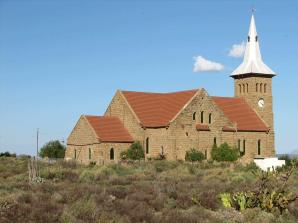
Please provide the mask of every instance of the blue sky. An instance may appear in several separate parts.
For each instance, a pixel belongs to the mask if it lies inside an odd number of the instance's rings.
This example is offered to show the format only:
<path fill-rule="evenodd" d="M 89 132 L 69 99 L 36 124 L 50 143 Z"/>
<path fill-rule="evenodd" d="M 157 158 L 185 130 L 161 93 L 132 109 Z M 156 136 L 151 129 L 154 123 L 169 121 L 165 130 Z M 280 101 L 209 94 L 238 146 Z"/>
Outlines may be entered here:
<path fill-rule="evenodd" d="M 28 1 L 0 0 L 0 151 L 8 150 L 20 154 L 34 154 L 36 145 L 36 129 L 40 127 L 40 145 L 52 139 L 66 139 L 81 114 L 102 115 L 117 89 L 164 92 L 204 87 L 210 95 L 225 96 L 233 96 L 233 81 L 228 75 L 241 63 L 241 59 L 227 56 L 233 44 L 240 44 L 247 37 L 252 5 L 256 7 L 255 17 L 263 59 L 278 75 L 273 81 L 276 140 L 276 148 L 279 153 L 290 152 L 298 149 L 297 138 L 298 114 L 298 65 L 298 1 L 152 1 L 69 1 L 65 0 L 55 1 Z M 221 72 L 193 72 L 194 57 L 199 55 L 207 59 L 225 65 Z"/>

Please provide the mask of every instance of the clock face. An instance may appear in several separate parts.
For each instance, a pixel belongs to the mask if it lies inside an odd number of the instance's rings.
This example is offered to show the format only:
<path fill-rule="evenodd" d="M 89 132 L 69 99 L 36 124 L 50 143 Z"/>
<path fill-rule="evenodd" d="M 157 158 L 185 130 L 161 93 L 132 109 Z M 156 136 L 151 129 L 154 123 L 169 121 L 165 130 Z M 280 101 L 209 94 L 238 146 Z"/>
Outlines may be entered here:
<path fill-rule="evenodd" d="M 264 99 L 259 99 L 258 104 L 259 107 L 262 108 L 265 106 L 265 102 Z"/>

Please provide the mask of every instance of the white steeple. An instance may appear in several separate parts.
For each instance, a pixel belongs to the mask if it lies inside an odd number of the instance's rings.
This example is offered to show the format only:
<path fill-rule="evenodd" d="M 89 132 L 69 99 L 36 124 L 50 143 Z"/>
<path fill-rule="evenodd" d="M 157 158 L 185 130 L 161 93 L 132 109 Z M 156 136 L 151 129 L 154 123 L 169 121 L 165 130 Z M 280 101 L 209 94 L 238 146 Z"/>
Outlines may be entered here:
<path fill-rule="evenodd" d="M 276 75 L 274 71 L 273 71 L 262 61 L 262 57 L 260 51 L 259 45 L 259 41 L 255 24 L 254 15 L 252 15 L 250 25 L 247 41 L 245 51 L 244 58 L 242 64 L 237 67 L 238 68 L 234 70 L 231 75 L 233 77 L 240 75 L 247 74 L 255 74 L 268 75 L 272 76 Z"/>

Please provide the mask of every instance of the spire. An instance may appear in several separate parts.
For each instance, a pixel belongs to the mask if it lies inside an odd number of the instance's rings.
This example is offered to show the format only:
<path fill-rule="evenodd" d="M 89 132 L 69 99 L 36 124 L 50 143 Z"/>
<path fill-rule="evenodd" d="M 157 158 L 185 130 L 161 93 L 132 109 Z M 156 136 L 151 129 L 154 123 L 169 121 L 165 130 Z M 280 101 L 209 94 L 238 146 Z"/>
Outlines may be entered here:
<path fill-rule="evenodd" d="M 258 74 L 262 75 L 275 76 L 276 74 L 262 61 L 262 57 L 260 52 L 259 41 L 256 28 L 254 17 L 253 13 L 252 15 L 247 40 L 244 57 L 242 64 L 240 65 L 232 72 L 231 76 L 234 77 L 245 74 Z"/>

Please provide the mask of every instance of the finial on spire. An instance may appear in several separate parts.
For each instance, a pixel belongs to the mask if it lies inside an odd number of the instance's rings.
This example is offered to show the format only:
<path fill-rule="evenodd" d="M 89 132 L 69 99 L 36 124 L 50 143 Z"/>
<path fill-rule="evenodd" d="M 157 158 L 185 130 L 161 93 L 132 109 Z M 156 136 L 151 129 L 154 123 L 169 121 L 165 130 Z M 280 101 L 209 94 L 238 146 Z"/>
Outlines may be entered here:
<path fill-rule="evenodd" d="M 256 9 L 253 5 L 251 10 L 252 14 L 254 14 L 256 11 Z"/>

